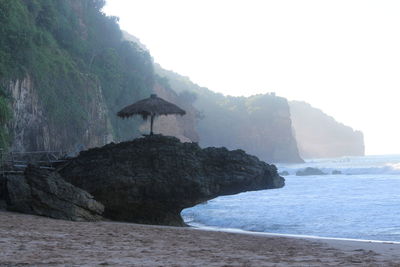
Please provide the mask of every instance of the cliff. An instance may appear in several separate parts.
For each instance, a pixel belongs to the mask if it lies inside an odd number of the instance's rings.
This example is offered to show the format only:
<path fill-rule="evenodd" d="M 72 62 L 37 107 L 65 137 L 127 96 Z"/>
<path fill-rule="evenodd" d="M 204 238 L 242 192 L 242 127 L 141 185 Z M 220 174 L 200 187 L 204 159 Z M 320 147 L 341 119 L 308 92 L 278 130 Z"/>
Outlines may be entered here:
<path fill-rule="evenodd" d="M 9 123 L 9 128 L 12 136 L 12 140 L 10 150 L 15 151 L 79 151 L 79 147 L 93 147 L 101 145 L 112 139 L 110 124 L 108 117 L 108 111 L 104 101 L 100 86 L 95 86 L 87 85 L 86 89 L 91 91 L 91 97 L 86 100 L 85 107 L 87 114 L 87 118 L 81 128 L 73 124 L 74 118 L 67 119 L 71 124 L 62 123 L 49 119 L 49 115 L 45 109 L 34 84 L 31 77 L 29 75 L 22 79 L 10 82 L 8 89 L 10 93 L 12 101 L 11 100 L 12 119 Z"/>
<path fill-rule="evenodd" d="M 284 186 L 284 179 L 278 175 L 276 167 L 265 163 L 241 150 L 230 151 L 225 148 L 210 148 L 202 149 L 195 143 L 182 143 L 177 138 L 154 135 L 116 144 L 109 144 L 103 147 L 81 152 L 78 156 L 64 166 L 60 168 L 59 172 L 65 180 L 80 188 L 86 190 L 105 206 L 104 217 L 114 220 L 153 224 L 175 225 L 180 226 L 184 225 L 180 215 L 182 209 L 190 207 L 219 196 L 233 194 L 246 191 L 279 188 Z"/>
<path fill-rule="evenodd" d="M 114 115 L 122 107 L 149 95 L 152 91 L 154 83 L 153 62 L 148 52 L 140 48 L 137 44 L 123 40 L 116 18 L 106 16 L 100 11 L 105 1 L 99 0 L 75 1 L 71 0 L 53 1 L 48 0 L 38 1 L 0 1 L 0 52 L 0 104 L 1 126 L 0 130 L 1 146 L 20 151 L 51 150 L 60 150 L 72 152 L 85 148 L 98 146 L 114 140 L 118 141 L 130 139 L 140 134 L 141 120 L 120 120 Z"/>
<path fill-rule="evenodd" d="M 255 108 L 270 105 L 258 113 L 247 107 L 253 100 L 228 98 L 199 87 L 177 75 L 155 66 L 146 47 L 136 38 L 120 31 L 117 18 L 105 16 L 100 10 L 106 1 L 99 0 L 76 1 L 72 0 L 54 1 L 30 1 L 17 0 L 0 2 L 2 12 L 0 18 L 0 90 L 0 144 L 6 146 L 8 137 L 10 149 L 16 151 L 59 150 L 70 152 L 77 152 L 83 149 L 103 145 L 114 140 L 119 142 L 139 136 L 148 126 L 139 119 L 120 120 L 115 115 L 119 109 L 140 99 L 148 97 L 152 91 L 185 109 L 188 115 L 182 117 L 160 117 L 155 125 L 157 132 L 178 137 L 181 141 L 195 141 L 204 146 L 226 146 L 233 149 L 242 148 L 269 161 L 283 161 L 296 162 L 301 161 L 296 151 L 296 142 L 292 137 L 286 102 L 279 98 L 262 98 L 266 101 Z M 264 119 L 260 117 L 262 112 L 269 112 Z M 154 67 L 158 69 L 158 75 L 154 75 Z M 239 105 L 242 111 L 235 110 Z"/>
<path fill-rule="evenodd" d="M 235 149 L 240 148 L 268 162 L 302 162 L 297 150 L 297 144 L 292 131 L 289 107 L 286 99 L 272 95 L 258 95 L 247 98 L 243 97 L 225 97 L 224 102 L 217 102 L 215 106 L 207 109 L 203 109 L 204 118 L 199 122 L 198 129 L 200 138 L 200 143 L 205 146 L 225 146 L 231 149 Z"/>
<path fill-rule="evenodd" d="M 364 142 L 362 132 L 354 130 L 350 127 L 338 122 L 332 117 L 313 107 L 308 103 L 296 101 L 290 101 L 291 116 L 300 154 L 304 158 L 317 158 L 349 156 L 364 156 Z"/>
<path fill-rule="evenodd" d="M 187 78 L 173 72 L 162 69 L 159 65 L 155 65 L 155 72 L 162 77 L 167 78 L 171 88 L 181 94 L 193 94 L 195 99 L 193 103 L 194 108 L 198 110 L 196 118 L 197 120 L 196 127 L 199 137 L 199 142 L 202 147 L 213 146 L 224 146 L 230 149 L 242 149 L 251 154 L 255 155 L 268 162 L 303 162 L 298 152 L 296 140 L 292 131 L 292 125 L 288 103 L 286 99 L 272 94 L 259 95 L 248 97 L 232 97 L 212 92 L 206 88 L 196 85 Z"/>

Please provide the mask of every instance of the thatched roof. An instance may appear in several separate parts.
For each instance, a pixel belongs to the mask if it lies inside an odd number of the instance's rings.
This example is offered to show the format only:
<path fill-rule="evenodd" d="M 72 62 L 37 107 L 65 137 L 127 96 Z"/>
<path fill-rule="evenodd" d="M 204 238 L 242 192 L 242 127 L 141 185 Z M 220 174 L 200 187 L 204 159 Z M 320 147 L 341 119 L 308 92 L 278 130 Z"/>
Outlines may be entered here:
<path fill-rule="evenodd" d="M 124 108 L 117 113 L 118 116 L 124 118 L 129 117 L 135 115 L 141 115 L 146 120 L 148 116 L 155 115 L 163 115 L 174 114 L 185 115 L 186 113 L 184 110 L 173 104 L 161 98 L 157 97 L 157 94 L 152 94 L 150 97 L 139 101 Z"/>

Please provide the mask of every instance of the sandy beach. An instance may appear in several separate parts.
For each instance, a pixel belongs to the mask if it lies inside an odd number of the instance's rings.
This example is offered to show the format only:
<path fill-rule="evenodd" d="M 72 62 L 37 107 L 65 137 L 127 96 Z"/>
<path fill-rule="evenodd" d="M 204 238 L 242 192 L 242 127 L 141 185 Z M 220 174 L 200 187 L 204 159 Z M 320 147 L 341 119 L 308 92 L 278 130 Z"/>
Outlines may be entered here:
<path fill-rule="evenodd" d="M 400 245 L 391 243 L 374 243 L 353 241 L 314 239 L 219 232 L 200 230 L 192 228 L 179 228 L 109 222 L 74 222 L 50 219 L 37 216 L 26 215 L 1 211 L 0 216 L 0 266 L 160 266 L 400 266 Z"/>

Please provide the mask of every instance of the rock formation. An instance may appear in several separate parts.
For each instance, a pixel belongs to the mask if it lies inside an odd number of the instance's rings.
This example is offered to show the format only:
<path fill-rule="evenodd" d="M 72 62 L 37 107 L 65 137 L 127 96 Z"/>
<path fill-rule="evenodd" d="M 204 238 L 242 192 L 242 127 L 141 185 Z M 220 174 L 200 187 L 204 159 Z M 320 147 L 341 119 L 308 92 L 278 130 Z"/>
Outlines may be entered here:
<path fill-rule="evenodd" d="M 364 156 L 364 140 L 362 132 L 354 130 L 350 127 L 340 123 L 320 110 L 313 107 L 308 103 L 296 101 L 291 101 L 290 103 L 291 115 L 295 134 L 300 154 L 304 158 L 328 158 L 346 156 Z"/>
<path fill-rule="evenodd" d="M 202 147 L 215 146 L 222 146 L 232 149 L 243 149 L 249 153 L 255 155 L 261 159 L 270 162 L 302 163 L 303 161 L 299 154 L 295 137 L 292 128 L 292 124 L 288 102 L 285 98 L 279 97 L 272 93 L 247 97 L 238 97 L 224 96 L 197 85 L 190 81 L 190 79 L 168 70 L 162 69 L 159 65 L 155 65 L 155 72 L 162 77 L 168 79 L 170 85 L 173 90 L 180 94 L 187 92 L 197 95 L 197 98 L 193 105 L 198 111 L 196 126 L 199 138 L 199 143 Z"/>
<path fill-rule="evenodd" d="M 278 188 L 284 186 L 284 179 L 278 175 L 276 167 L 265 163 L 241 150 L 229 151 L 225 148 L 210 148 L 202 149 L 195 143 L 181 143 L 177 138 L 155 135 L 117 144 L 109 144 L 103 147 L 81 152 L 79 156 L 60 168 L 59 172 L 65 180 L 87 191 L 105 206 L 104 216 L 110 219 L 140 223 L 174 225 L 180 226 L 184 225 L 179 213 L 184 209 L 222 195 L 234 194 L 245 191 Z"/>
<path fill-rule="evenodd" d="M 62 123 L 56 124 L 49 119 L 49 115 L 44 109 L 39 96 L 37 90 L 31 77 L 28 75 L 20 80 L 16 80 L 10 83 L 8 89 L 12 98 L 12 107 L 13 119 L 9 125 L 9 129 L 13 136 L 10 150 L 15 151 L 64 151 L 73 152 L 79 150 L 76 146 L 89 147 L 93 147 L 102 145 L 106 142 L 105 138 L 112 139 L 111 130 L 109 127 L 108 111 L 103 98 L 100 86 L 88 86 L 93 95 L 86 102 L 88 118 L 83 129 L 72 132 L 68 130 L 69 125 Z"/>
<path fill-rule="evenodd" d="M 320 175 L 327 175 L 327 173 L 325 173 L 319 169 L 317 168 L 308 167 L 304 169 L 296 171 L 296 176 L 303 176 Z"/>
<path fill-rule="evenodd" d="M 6 199 L 6 207 L 8 210 L 60 219 L 79 221 L 94 221 L 102 219 L 101 215 L 104 210 L 104 206 L 98 202 L 88 193 L 64 181 L 58 173 L 45 170 L 30 165 L 26 169 L 24 175 L 11 175 L 0 178 L 0 198 Z"/>

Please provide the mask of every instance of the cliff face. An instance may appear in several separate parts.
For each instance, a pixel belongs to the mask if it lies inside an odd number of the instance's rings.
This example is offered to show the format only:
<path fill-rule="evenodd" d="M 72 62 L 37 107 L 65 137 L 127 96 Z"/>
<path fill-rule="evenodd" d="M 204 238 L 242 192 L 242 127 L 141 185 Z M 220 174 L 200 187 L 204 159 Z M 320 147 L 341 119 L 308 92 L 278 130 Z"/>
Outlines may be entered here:
<path fill-rule="evenodd" d="M 251 154 L 255 155 L 268 162 L 302 162 L 297 150 L 297 144 L 292 132 L 289 108 L 286 99 L 272 95 L 259 95 L 246 98 L 242 97 L 225 97 L 224 102 L 219 102 L 216 107 L 211 107 L 203 110 L 204 117 L 199 123 L 198 128 L 201 144 L 205 146 L 225 146 L 231 149 L 241 148 Z"/>
<path fill-rule="evenodd" d="M 10 147 L 12 151 L 63 151 L 74 152 L 83 149 L 103 145 L 108 142 L 112 141 L 112 136 L 107 112 L 107 108 L 101 92 L 101 87 L 89 88 L 92 93 L 90 98 L 85 103 L 88 116 L 82 129 L 73 129 L 73 125 L 67 125 L 62 122 L 57 122 L 51 121 L 43 107 L 31 77 L 29 75 L 21 80 L 16 80 L 10 83 L 8 90 L 11 96 L 13 119 L 9 125 L 9 129 L 13 137 Z"/>
<path fill-rule="evenodd" d="M 12 98 L 12 107 L 13 119 L 10 124 L 10 130 L 13 136 L 11 146 L 12 151 L 24 151 L 47 150 L 50 146 L 50 130 L 45 121 L 44 111 L 39 104 L 39 98 L 36 91 L 34 89 L 33 82 L 29 76 L 24 79 L 10 82 L 9 88 Z"/>
<path fill-rule="evenodd" d="M 197 119 L 196 127 L 199 137 L 199 142 L 202 147 L 213 146 L 224 146 L 230 149 L 242 149 L 251 154 L 255 155 L 268 162 L 303 162 L 298 152 L 296 140 L 292 131 L 292 125 L 288 103 L 286 99 L 271 94 L 267 95 L 260 95 L 249 97 L 231 97 L 218 94 L 192 83 L 189 79 L 173 72 L 162 69 L 160 66 L 156 65 L 155 70 L 158 75 L 167 78 L 171 88 L 180 94 L 188 94 L 188 91 L 196 96 L 193 105 L 197 111 L 195 119 Z"/>
<path fill-rule="evenodd" d="M 348 156 L 364 156 L 364 142 L 362 132 L 353 130 L 351 127 L 344 125 L 338 122 L 333 118 L 327 115 L 320 110 L 313 107 L 306 102 L 291 101 L 290 105 L 292 120 L 300 154 L 303 158 L 318 158 Z"/>
<path fill-rule="evenodd" d="M 139 128 L 141 120 L 119 120 L 116 115 L 117 111 L 125 106 L 150 95 L 154 82 L 153 62 L 148 52 L 140 48 L 137 44 L 123 40 L 116 18 L 106 16 L 100 10 L 106 1 L 98 0 L 76 1 L 71 0 L 59 1 L 30 1 L 17 0 L 0 2 L 0 52 L 0 145 L 7 147 L 6 135 L 9 134 L 9 149 L 16 151 L 58 150 L 70 152 L 101 145 L 114 140 L 120 141 L 134 138 L 140 134 Z M 2 118 L 8 109 L 12 115 L 6 120 Z"/>

